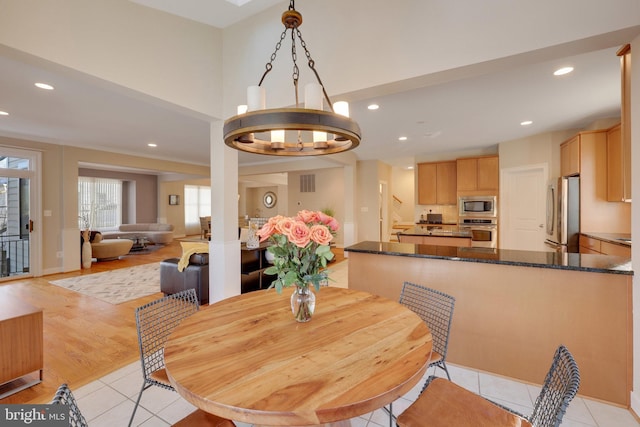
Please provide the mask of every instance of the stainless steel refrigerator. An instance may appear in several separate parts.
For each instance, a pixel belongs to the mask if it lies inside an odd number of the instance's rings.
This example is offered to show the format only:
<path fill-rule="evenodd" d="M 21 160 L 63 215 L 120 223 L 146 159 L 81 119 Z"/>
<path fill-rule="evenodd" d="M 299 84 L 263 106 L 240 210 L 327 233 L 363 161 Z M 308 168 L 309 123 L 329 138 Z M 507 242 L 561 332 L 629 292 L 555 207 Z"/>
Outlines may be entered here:
<path fill-rule="evenodd" d="M 554 250 L 561 252 L 566 252 L 575 253 L 579 252 L 580 214 L 580 181 L 578 176 L 572 177 L 562 177 L 555 180 L 550 183 L 547 190 L 547 209 L 546 216 L 547 236 L 545 244 Z"/>

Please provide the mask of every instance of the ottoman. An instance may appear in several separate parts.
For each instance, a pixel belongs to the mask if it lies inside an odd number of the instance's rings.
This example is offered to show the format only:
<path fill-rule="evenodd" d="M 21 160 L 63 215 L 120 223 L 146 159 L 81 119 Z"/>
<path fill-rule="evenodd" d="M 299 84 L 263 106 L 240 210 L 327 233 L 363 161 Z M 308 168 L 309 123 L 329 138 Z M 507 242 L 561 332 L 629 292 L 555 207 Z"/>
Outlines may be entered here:
<path fill-rule="evenodd" d="M 92 257 L 97 259 L 97 261 L 104 261 L 118 259 L 120 256 L 125 255 L 130 251 L 133 245 L 133 241 L 128 239 L 110 239 L 106 240 L 103 240 L 99 242 L 91 244 L 92 250 Z"/>
<path fill-rule="evenodd" d="M 205 305 L 209 303 L 209 253 L 195 253 L 190 256 L 189 263 L 183 271 L 179 271 L 178 265 L 180 258 L 172 258 L 161 261 L 160 266 L 160 284 L 161 290 L 165 295 L 169 295 L 189 289 L 195 289 L 197 295 L 201 305 Z"/>

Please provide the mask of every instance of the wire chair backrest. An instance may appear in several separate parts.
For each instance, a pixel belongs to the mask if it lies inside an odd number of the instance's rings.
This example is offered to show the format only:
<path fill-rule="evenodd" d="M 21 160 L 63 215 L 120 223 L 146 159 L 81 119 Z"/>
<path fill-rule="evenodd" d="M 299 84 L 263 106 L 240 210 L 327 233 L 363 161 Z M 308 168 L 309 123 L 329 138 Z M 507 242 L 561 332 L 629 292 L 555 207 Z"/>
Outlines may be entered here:
<path fill-rule="evenodd" d="M 443 360 L 446 358 L 450 329 L 455 302 L 455 298 L 449 295 L 439 291 L 409 282 L 404 282 L 400 298 L 399 303 L 405 306 L 413 311 L 424 320 L 432 333 L 433 347 L 433 351 L 442 355 Z"/>
<path fill-rule="evenodd" d="M 536 400 L 532 414 L 529 419 L 536 427 L 556 427 L 560 425 L 563 417 L 569 404 L 577 393 L 580 383 L 580 376 L 578 367 L 573 357 L 566 347 L 562 345 L 557 349 L 550 369 L 546 377 L 541 391 Z"/>
<path fill-rule="evenodd" d="M 141 360 L 145 381 L 154 372 L 164 368 L 164 348 L 169 336 L 182 320 L 199 310 L 199 302 L 194 289 L 189 289 L 151 302 L 135 309 L 136 322 Z"/>
<path fill-rule="evenodd" d="M 69 405 L 69 427 L 87 427 L 88 423 L 80 411 L 76 401 L 72 393 L 67 384 L 62 384 L 58 389 L 51 403 L 52 404 Z"/>

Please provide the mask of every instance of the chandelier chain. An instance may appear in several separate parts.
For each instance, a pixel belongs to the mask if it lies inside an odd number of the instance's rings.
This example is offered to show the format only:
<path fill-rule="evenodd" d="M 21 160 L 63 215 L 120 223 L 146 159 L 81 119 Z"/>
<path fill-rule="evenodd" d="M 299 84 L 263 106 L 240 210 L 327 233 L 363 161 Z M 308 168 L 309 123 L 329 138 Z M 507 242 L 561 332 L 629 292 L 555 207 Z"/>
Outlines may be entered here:
<path fill-rule="evenodd" d="M 293 70 L 292 77 L 294 85 L 295 94 L 295 98 L 296 108 L 299 107 L 298 83 L 299 81 L 299 68 L 297 64 L 297 56 L 295 38 L 295 34 L 292 28 L 291 37 L 291 41 L 292 45 L 291 48 L 291 52 L 293 64 Z"/>
<path fill-rule="evenodd" d="M 276 44 L 274 52 L 270 55 L 270 60 L 266 63 L 265 68 L 266 69 L 261 78 L 257 86 L 261 86 L 267 74 L 271 71 L 273 67 L 273 63 L 275 60 L 278 52 L 282 45 L 282 42 L 286 36 L 287 32 L 286 28 L 281 34 L 279 41 Z"/>
<path fill-rule="evenodd" d="M 328 103 L 330 108 L 332 112 L 334 112 L 332 103 L 327 93 L 324 85 L 322 81 L 318 72 L 315 67 L 315 61 L 313 60 L 300 31 L 296 26 L 295 30 L 297 35 L 300 40 L 300 43 L 304 50 L 308 63 L 309 68 L 312 70 L 315 75 L 318 82 L 322 88 L 323 94 Z"/>

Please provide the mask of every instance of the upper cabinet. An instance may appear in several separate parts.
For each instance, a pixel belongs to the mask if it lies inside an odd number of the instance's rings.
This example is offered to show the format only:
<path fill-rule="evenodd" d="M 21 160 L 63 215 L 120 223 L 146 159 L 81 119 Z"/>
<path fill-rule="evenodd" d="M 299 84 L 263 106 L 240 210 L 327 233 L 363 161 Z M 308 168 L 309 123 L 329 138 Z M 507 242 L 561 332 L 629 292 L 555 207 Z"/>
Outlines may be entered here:
<path fill-rule="evenodd" d="M 580 140 L 578 135 L 561 144 L 561 176 L 565 176 L 578 175 L 580 172 Z"/>
<path fill-rule="evenodd" d="M 627 200 L 625 196 L 625 169 L 624 158 L 621 134 L 621 125 L 617 125 L 607 130 L 607 201 L 620 202 Z"/>
<path fill-rule="evenodd" d="M 621 123 L 619 127 L 610 129 L 608 136 L 608 148 L 607 152 L 608 158 L 608 200 L 617 202 L 624 201 L 630 202 L 632 197 L 631 194 L 631 131 L 630 104 L 631 52 L 630 45 L 626 45 L 617 52 L 621 62 Z"/>
<path fill-rule="evenodd" d="M 487 156 L 483 157 L 457 159 L 457 192 L 473 192 L 475 191 L 497 192 L 499 188 L 499 165 L 498 156 Z"/>
<path fill-rule="evenodd" d="M 447 161 L 445 162 L 423 163 L 418 163 L 418 204 L 423 205 L 455 205 L 457 201 L 456 192 L 456 161 Z"/>
<path fill-rule="evenodd" d="M 580 230 L 586 232 L 625 233 L 630 233 L 631 223 L 631 205 L 627 203 L 614 203 L 608 202 L 608 154 L 608 139 L 612 130 L 615 137 L 615 130 L 613 129 L 581 132 L 565 142 L 561 145 L 561 167 L 563 176 L 579 173 L 580 179 Z"/>

